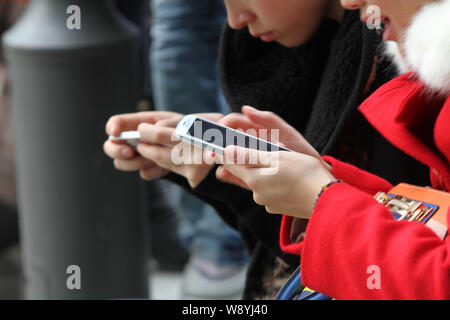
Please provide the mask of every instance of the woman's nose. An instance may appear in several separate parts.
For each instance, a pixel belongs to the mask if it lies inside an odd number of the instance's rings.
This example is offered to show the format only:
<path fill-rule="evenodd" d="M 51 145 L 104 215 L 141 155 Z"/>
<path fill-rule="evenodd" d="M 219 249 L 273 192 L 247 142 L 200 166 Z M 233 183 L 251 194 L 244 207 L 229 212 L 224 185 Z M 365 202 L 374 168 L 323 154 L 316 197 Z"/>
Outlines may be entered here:
<path fill-rule="evenodd" d="M 352 10 L 359 9 L 365 2 L 365 0 L 340 0 L 341 2 L 342 7 L 346 8 L 344 9 Z"/>
<path fill-rule="evenodd" d="M 230 27 L 237 30 L 243 28 L 256 19 L 256 16 L 252 13 L 248 11 L 241 11 L 234 14 L 228 14 L 228 22 Z"/>

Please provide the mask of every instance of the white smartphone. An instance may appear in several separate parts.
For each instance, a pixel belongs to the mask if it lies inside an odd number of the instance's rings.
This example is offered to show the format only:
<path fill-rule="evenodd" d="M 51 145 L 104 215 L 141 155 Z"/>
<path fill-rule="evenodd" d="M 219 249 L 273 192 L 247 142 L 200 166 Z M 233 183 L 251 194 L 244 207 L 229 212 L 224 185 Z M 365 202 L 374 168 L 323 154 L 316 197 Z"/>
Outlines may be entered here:
<path fill-rule="evenodd" d="M 213 122 L 194 115 L 188 115 L 181 119 L 176 128 L 176 135 L 179 139 L 205 149 L 210 150 L 216 153 L 223 155 L 226 147 L 230 145 L 235 145 L 247 148 L 255 149 L 263 151 L 288 151 L 292 152 L 292 150 L 285 148 L 267 141 L 245 133 Z"/>
<path fill-rule="evenodd" d="M 137 131 L 123 131 L 117 137 L 111 136 L 109 136 L 109 140 L 116 141 L 125 141 L 131 146 L 135 148 L 136 148 L 140 138 L 141 138 L 140 133 Z"/>

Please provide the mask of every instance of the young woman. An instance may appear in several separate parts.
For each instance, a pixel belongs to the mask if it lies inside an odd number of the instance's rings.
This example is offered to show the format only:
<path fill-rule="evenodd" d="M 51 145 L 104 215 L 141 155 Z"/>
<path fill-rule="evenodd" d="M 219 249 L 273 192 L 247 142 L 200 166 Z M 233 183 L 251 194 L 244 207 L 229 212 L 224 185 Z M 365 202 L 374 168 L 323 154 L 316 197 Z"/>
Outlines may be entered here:
<path fill-rule="evenodd" d="M 382 83 L 391 78 L 388 61 L 376 59 L 380 39 L 376 31 L 367 29 L 360 21 L 358 12 L 344 11 L 337 0 L 300 0 L 284 1 L 262 0 L 226 0 L 229 25 L 224 31 L 219 60 L 222 84 L 228 103 L 234 111 L 239 112 L 242 105 L 251 104 L 265 110 L 270 110 L 289 122 L 293 129 L 287 133 L 287 139 L 299 137 L 297 131 L 303 132 L 305 136 L 319 153 L 329 154 L 395 181 L 409 175 L 408 182 L 417 183 L 426 180 L 419 173 L 421 167 L 418 163 L 394 148 L 375 132 L 355 110 L 364 96 Z M 267 215 L 265 208 L 254 202 L 251 192 L 240 187 L 242 183 L 224 170 L 208 164 L 194 165 L 188 163 L 173 165 L 170 155 L 174 148 L 179 148 L 181 144 L 172 140 L 173 128 L 182 115 L 170 113 L 152 112 L 113 116 L 107 124 L 107 134 L 116 135 L 121 131 L 138 129 L 143 137 L 137 153 L 128 146 L 106 142 L 104 146 L 105 152 L 114 159 L 114 164 L 119 170 L 138 171 L 144 179 L 164 178 L 181 185 L 201 199 L 212 205 L 227 223 L 239 230 L 251 254 L 251 263 L 249 268 L 244 298 L 273 298 L 283 281 L 299 265 L 298 257 L 282 251 L 279 244 L 279 233 L 282 216 Z M 210 114 L 205 116 L 228 125 L 240 124 L 239 117 Z M 390 161 L 402 162 L 402 166 L 392 166 Z M 376 156 L 380 154 L 390 156 L 385 158 Z"/>
<path fill-rule="evenodd" d="M 226 169 L 244 182 L 253 192 L 254 199 L 272 213 L 284 213 L 281 231 L 281 245 L 285 251 L 300 255 L 302 260 L 302 279 L 306 286 L 337 299 L 450 299 L 450 237 L 441 239 L 430 228 L 415 222 L 395 221 L 388 209 L 372 198 L 377 191 L 388 192 L 393 186 L 385 180 L 330 157 L 322 158 L 299 136 L 296 144 L 284 143 L 303 153 L 278 152 L 277 173 L 273 175 L 261 175 L 268 165 L 241 165 L 225 164 Z M 340 0 L 347 9 L 360 9 L 362 22 L 367 22 L 366 7 L 374 4 L 381 9 L 381 18 L 385 26 L 384 39 L 398 42 L 402 56 L 397 57 L 411 71 L 384 85 L 363 103 L 359 110 L 375 128 L 398 148 L 429 167 L 430 178 L 427 184 L 444 191 L 450 191 L 450 133 L 448 129 L 450 118 L 450 26 L 448 18 L 450 11 L 450 0 Z M 283 131 L 293 130 L 277 116 L 250 108 L 243 108 L 249 121 L 271 123 Z M 226 151 L 226 159 L 234 159 L 238 156 L 248 158 L 253 152 L 260 156 L 261 152 L 229 146 Z M 296 225 L 297 218 L 310 219 L 305 234 Z M 373 270 L 377 270 L 378 286 L 367 285 Z"/>

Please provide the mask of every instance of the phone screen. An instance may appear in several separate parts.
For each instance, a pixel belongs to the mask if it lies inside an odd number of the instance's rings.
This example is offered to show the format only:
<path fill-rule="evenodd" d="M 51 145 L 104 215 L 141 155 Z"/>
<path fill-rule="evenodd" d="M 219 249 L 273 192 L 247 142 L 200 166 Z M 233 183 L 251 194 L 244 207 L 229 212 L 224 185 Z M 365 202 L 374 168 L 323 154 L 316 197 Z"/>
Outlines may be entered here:
<path fill-rule="evenodd" d="M 231 130 L 227 128 L 208 121 L 197 118 L 191 126 L 188 131 L 191 136 L 204 141 L 215 145 L 221 148 L 225 148 L 230 145 L 236 145 L 247 148 L 255 149 L 263 151 L 291 151 L 284 148 L 261 139 L 258 139 L 254 137 L 235 130 Z"/>

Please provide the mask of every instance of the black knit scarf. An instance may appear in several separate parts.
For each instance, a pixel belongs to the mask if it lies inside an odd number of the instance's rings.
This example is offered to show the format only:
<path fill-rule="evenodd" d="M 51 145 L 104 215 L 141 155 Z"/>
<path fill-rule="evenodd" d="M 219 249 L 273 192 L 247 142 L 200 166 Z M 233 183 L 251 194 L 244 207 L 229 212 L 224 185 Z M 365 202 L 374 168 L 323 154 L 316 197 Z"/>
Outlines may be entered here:
<path fill-rule="evenodd" d="M 238 113 L 242 105 L 250 105 L 263 110 L 269 110 L 276 113 L 305 135 L 306 139 L 321 153 L 332 154 L 351 113 L 357 108 L 361 101 L 363 92 L 370 76 L 380 39 L 377 33 L 365 27 L 361 22 L 357 11 L 346 11 L 342 23 L 324 19 L 314 37 L 306 44 L 296 48 L 287 48 L 275 43 L 266 43 L 251 37 L 247 29 L 235 31 L 227 27 L 223 34 L 219 59 L 220 79 L 225 96 L 232 110 Z"/>

